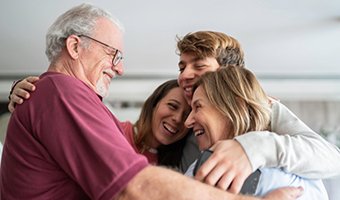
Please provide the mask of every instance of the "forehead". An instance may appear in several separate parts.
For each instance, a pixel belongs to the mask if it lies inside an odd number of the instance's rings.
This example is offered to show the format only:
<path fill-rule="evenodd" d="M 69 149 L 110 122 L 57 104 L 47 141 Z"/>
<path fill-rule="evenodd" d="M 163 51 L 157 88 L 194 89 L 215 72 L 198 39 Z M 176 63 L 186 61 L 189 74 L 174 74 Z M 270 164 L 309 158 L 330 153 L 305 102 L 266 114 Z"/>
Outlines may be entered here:
<path fill-rule="evenodd" d="M 122 51 L 123 49 L 123 34 L 119 27 L 110 20 L 106 18 L 102 17 L 100 18 L 98 18 L 95 30 L 94 31 L 94 37 L 99 40 Z"/>
<path fill-rule="evenodd" d="M 196 55 L 197 54 L 191 53 L 182 53 L 180 56 L 180 61 L 189 62 L 193 62 L 204 59 L 205 58 L 201 58 Z"/>
<path fill-rule="evenodd" d="M 170 89 L 168 93 L 165 95 L 163 99 L 174 99 L 180 102 L 185 101 L 183 91 L 180 87 L 175 87 L 171 89 Z"/>
<path fill-rule="evenodd" d="M 177 87 L 175 87 L 168 91 L 168 92 L 158 103 L 158 104 L 162 103 L 162 104 L 170 101 L 175 102 L 176 102 L 181 105 L 185 106 L 189 108 L 189 105 L 186 100 L 184 96 L 183 90 L 181 88 Z"/>
<path fill-rule="evenodd" d="M 200 57 L 194 54 L 190 53 L 184 53 L 180 55 L 180 58 L 179 65 L 184 64 L 186 64 L 198 62 L 203 62 L 209 65 L 209 66 L 213 66 L 214 68 L 218 68 L 219 66 L 219 65 L 215 57 L 211 56 L 212 57 Z"/>
<path fill-rule="evenodd" d="M 197 87 L 193 95 L 192 102 L 193 103 L 194 103 L 200 100 L 206 100 L 207 98 L 205 91 L 202 86 L 203 85 L 201 85 Z"/>

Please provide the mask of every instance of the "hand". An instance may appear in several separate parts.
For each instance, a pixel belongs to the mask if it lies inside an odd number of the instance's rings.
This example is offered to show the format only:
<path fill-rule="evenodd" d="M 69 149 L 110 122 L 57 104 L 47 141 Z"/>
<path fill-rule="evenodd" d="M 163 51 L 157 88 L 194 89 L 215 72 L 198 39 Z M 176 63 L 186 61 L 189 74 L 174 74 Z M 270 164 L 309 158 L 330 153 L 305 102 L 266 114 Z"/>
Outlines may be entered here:
<path fill-rule="evenodd" d="M 294 200 L 301 196 L 302 195 L 304 190 L 303 189 L 302 187 L 284 187 L 275 190 L 267 194 L 264 198 L 266 200 Z"/>
<path fill-rule="evenodd" d="M 241 145 L 235 140 L 224 140 L 218 142 L 210 148 L 214 153 L 210 157 L 200 168 L 195 176 L 195 179 L 217 187 L 224 190 L 227 190 L 232 193 L 239 193 L 245 180 L 252 172 L 252 168 L 249 160 Z"/>
<path fill-rule="evenodd" d="M 34 84 L 35 82 L 39 80 L 39 77 L 31 76 L 24 79 L 17 83 L 13 89 L 12 93 L 10 96 L 10 101 L 8 105 L 8 109 L 11 113 L 12 112 L 15 110 L 15 105 L 17 104 L 21 104 L 25 101 L 23 100 L 30 98 L 30 92 L 33 92 L 36 88 Z"/>

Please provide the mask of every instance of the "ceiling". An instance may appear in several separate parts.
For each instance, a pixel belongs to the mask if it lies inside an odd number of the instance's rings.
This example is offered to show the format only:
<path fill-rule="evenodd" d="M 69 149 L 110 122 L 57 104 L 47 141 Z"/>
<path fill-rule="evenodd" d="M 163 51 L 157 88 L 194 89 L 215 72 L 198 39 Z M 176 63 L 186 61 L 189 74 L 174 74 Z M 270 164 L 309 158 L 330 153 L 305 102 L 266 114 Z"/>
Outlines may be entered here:
<path fill-rule="evenodd" d="M 199 30 L 212 30 L 224 32 L 235 37 L 240 41 L 245 52 L 247 66 L 263 79 L 324 79 L 336 81 L 340 79 L 340 0 L 287 0 L 283 1 L 271 0 L 212 0 L 208 1 L 198 0 L 170 0 L 166 1 L 154 0 L 100 0 L 98 1 L 87 1 L 108 10 L 123 23 L 126 31 L 124 40 L 125 48 L 124 55 L 125 77 L 168 78 L 177 76 L 178 72 L 177 67 L 178 57 L 175 52 L 176 42 L 176 36 L 183 36 L 187 33 Z M 83 2 L 75 0 L 71 1 L 67 0 L 50 1 L 42 0 L 23 1 L 15 0 L 1 0 L 0 17 L 1 36 L 0 41 L 0 79 L 8 76 L 30 74 L 39 74 L 47 69 L 48 63 L 44 53 L 45 43 L 44 39 L 47 29 L 56 17 L 68 9 Z"/>

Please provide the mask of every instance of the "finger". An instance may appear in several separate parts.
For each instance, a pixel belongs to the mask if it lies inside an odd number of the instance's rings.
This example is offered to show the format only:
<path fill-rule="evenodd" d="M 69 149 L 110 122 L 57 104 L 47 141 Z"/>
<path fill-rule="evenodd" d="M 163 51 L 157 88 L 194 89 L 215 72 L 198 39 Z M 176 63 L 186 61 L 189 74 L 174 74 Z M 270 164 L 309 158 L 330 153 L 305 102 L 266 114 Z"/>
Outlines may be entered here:
<path fill-rule="evenodd" d="M 24 80 L 18 83 L 15 87 L 13 91 L 17 90 L 18 88 L 21 89 L 29 91 L 34 91 L 35 89 L 35 85 L 32 83 L 25 80 L 27 79 L 24 79 Z"/>
<path fill-rule="evenodd" d="M 228 190 L 230 192 L 235 194 L 239 193 L 241 189 L 243 184 L 245 181 L 247 177 L 242 174 L 239 174 L 239 175 L 235 177 L 235 178 L 232 182 Z"/>
<path fill-rule="evenodd" d="M 17 98 L 24 99 L 28 99 L 30 96 L 30 92 L 26 90 L 22 89 L 15 89 L 12 94 L 12 97 Z"/>
<path fill-rule="evenodd" d="M 10 103 L 13 103 L 14 105 L 17 104 L 22 104 L 23 103 L 23 99 L 19 96 L 15 94 L 11 94 L 11 99 Z"/>
<path fill-rule="evenodd" d="M 26 82 L 34 83 L 39 80 L 39 77 L 35 76 L 30 76 L 24 79 L 24 80 L 28 81 Z"/>
<path fill-rule="evenodd" d="M 202 164 L 202 165 L 198 170 L 195 176 L 195 179 L 199 181 L 203 182 L 204 180 L 208 175 L 214 168 L 217 164 L 218 159 L 216 159 L 214 153 Z"/>
<path fill-rule="evenodd" d="M 230 171 L 227 166 L 221 165 L 216 165 L 209 174 L 205 177 L 204 182 L 205 183 L 212 186 L 218 186 L 218 183 L 221 178 L 227 172 L 227 176 L 231 177 L 230 178 L 229 181 L 232 181 L 233 177 L 234 179 L 234 175 L 231 171 L 231 173 L 228 173 Z M 223 186 L 221 187 L 227 189 L 228 186 L 229 186 L 230 182 L 226 184 L 229 185 L 227 186 Z"/>
<path fill-rule="evenodd" d="M 10 103 L 8 105 L 8 109 L 11 113 L 16 109 L 14 107 L 15 105 L 11 100 Z"/>
<path fill-rule="evenodd" d="M 223 190 L 227 190 L 235 177 L 235 175 L 231 173 L 225 173 L 218 182 L 216 186 L 217 187 Z"/>

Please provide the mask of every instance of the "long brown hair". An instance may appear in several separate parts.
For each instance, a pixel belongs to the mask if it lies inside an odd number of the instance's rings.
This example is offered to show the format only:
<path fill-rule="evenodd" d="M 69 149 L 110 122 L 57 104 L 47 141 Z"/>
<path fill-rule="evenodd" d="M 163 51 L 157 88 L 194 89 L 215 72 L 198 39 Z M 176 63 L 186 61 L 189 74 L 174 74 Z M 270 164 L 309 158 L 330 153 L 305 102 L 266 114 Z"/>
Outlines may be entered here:
<path fill-rule="evenodd" d="M 135 139 L 135 143 L 139 151 L 143 150 L 144 143 L 148 134 L 152 134 L 152 121 L 154 110 L 157 106 L 160 101 L 168 94 L 171 89 L 179 87 L 178 83 L 176 79 L 171 80 L 167 81 L 160 85 L 155 90 L 147 99 L 143 104 L 139 118 L 134 125 L 137 127 L 138 133 L 137 137 Z M 187 134 L 185 137 L 174 143 L 167 145 L 162 145 L 156 149 L 158 149 L 158 165 L 164 165 L 172 167 L 179 167 L 180 160 L 182 156 L 182 152 L 185 142 L 187 138 Z"/>

